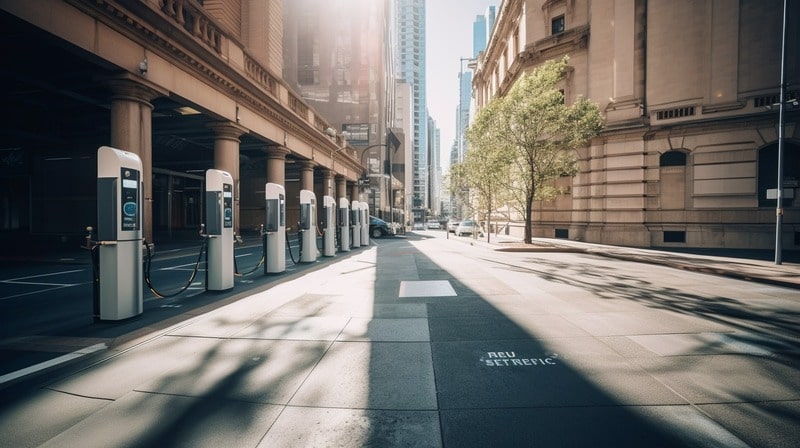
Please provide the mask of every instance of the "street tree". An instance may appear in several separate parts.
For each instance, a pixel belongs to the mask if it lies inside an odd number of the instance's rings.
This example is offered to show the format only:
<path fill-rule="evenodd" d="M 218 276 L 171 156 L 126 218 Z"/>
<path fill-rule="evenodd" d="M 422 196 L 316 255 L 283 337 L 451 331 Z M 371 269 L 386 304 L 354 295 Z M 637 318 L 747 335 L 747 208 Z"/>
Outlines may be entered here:
<path fill-rule="evenodd" d="M 530 244 L 532 237 L 533 206 L 535 200 L 551 200 L 561 192 L 553 186 L 553 180 L 563 176 L 574 176 L 577 172 L 577 150 L 600 132 L 603 120 L 597 105 L 582 97 L 572 104 L 566 104 L 564 94 L 558 87 L 568 68 L 568 57 L 558 60 L 550 60 L 520 77 L 505 96 L 496 97 L 484 108 L 479 111 L 467 132 L 471 151 L 491 151 L 502 156 L 489 159 L 503 165 L 504 173 L 500 178 L 504 188 L 511 194 L 525 220 L 524 241 Z"/>
<path fill-rule="evenodd" d="M 500 204 L 508 201 L 509 196 L 505 177 L 509 174 L 510 162 L 502 151 L 497 146 L 489 145 L 478 145 L 466 153 L 464 160 L 451 168 L 451 181 L 456 181 L 455 188 L 461 188 L 466 187 L 474 195 L 473 200 L 468 203 L 473 211 L 484 216 L 484 220 L 487 224 L 487 242 L 491 237 L 492 211 Z"/>

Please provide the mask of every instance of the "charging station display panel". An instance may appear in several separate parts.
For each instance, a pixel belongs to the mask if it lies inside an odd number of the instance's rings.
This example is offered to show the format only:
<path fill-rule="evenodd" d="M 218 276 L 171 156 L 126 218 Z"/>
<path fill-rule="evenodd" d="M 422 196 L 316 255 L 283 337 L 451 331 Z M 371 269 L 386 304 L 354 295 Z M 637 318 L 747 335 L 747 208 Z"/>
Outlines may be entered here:
<path fill-rule="evenodd" d="M 277 232 L 279 227 L 279 215 L 278 211 L 279 207 L 279 199 L 267 199 L 265 204 L 266 208 L 266 217 L 265 215 L 266 223 L 265 230 L 268 232 Z"/>
<path fill-rule="evenodd" d="M 121 187 L 121 218 L 120 222 L 122 231 L 135 231 L 140 230 L 141 223 L 139 197 L 140 199 L 140 171 L 122 167 L 120 171 Z"/>
<path fill-rule="evenodd" d="M 286 214 L 286 199 L 284 187 L 278 184 L 268 182 L 265 186 L 265 230 L 268 232 L 280 232 L 285 228 Z"/>
<path fill-rule="evenodd" d="M 229 228 L 233 227 L 233 191 L 232 184 L 227 184 L 223 184 L 223 228 Z"/>
<path fill-rule="evenodd" d="M 316 216 L 316 197 L 313 191 L 307 190 L 300 190 L 300 230 L 310 230 L 315 226 Z"/>
<path fill-rule="evenodd" d="M 349 225 L 349 211 L 347 205 L 344 206 L 340 206 L 339 211 L 339 222 L 341 226 L 345 226 Z"/>
<path fill-rule="evenodd" d="M 304 230 L 308 230 L 311 226 L 310 222 L 311 218 L 310 213 L 311 204 L 300 204 L 300 229 Z"/>
<path fill-rule="evenodd" d="M 278 224 L 281 227 L 285 227 L 285 219 L 286 215 L 285 210 L 286 203 L 285 198 L 285 194 L 281 193 L 279 196 L 279 202 L 278 215 L 279 219 Z"/>
<path fill-rule="evenodd" d="M 233 180 L 230 174 L 222 170 L 210 169 L 206 171 L 205 186 L 205 219 L 206 233 L 209 235 L 222 235 L 224 230 L 233 228 L 234 213 L 233 212 Z"/>

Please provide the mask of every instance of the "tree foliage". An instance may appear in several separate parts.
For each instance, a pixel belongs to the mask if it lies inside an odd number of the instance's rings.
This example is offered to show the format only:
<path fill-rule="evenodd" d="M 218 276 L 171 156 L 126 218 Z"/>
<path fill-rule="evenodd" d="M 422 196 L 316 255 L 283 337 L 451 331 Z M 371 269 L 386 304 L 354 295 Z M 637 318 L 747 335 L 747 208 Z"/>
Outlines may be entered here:
<path fill-rule="evenodd" d="M 467 133 L 470 149 L 460 176 L 469 179 L 468 186 L 478 189 L 471 179 L 489 176 L 497 182 L 496 188 L 511 196 L 525 219 L 524 241 L 530 244 L 532 235 L 532 216 L 534 200 L 550 200 L 560 193 L 552 185 L 551 181 L 562 176 L 573 176 L 577 173 L 576 150 L 598 134 L 602 127 L 602 117 L 596 104 L 582 98 L 570 105 L 565 104 L 564 94 L 557 88 L 566 73 L 568 58 L 559 60 L 551 60 L 520 77 L 505 96 L 495 98 L 477 114 Z M 475 162 L 470 164 L 470 155 Z"/>
<path fill-rule="evenodd" d="M 504 177 L 508 174 L 509 162 L 504 153 L 495 148 L 489 146 L 477 151 L 473 150 L 468 151 L 463 161 L 451 167 L 451 190 L 459 191 L 468 188 L 473 194 L 473 200 L 466 199 L 473 212 L 484 215 L 484 220 L 491 225 L 491 213 L 498 205 L 509 201 Z M 489 233 L 487 228 L 487 238 L 489 238 Z"/>

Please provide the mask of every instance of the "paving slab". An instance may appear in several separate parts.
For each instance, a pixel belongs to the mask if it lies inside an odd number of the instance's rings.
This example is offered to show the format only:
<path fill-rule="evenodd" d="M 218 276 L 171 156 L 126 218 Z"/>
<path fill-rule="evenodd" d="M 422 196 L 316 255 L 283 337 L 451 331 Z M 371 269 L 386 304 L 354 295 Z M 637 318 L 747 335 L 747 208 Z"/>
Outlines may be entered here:
<path fill-rule="evenodd" d="M 258 446 L 262 448 L 280 447 L 285 448 L 338 447 L 405 447 L 436 448 L 441 446 L 441 439 L 438 414 L 434 411 L 399 411 L 377 410 L 288 407 L 280 416 L 268 433 Z"/>
<path fill-rule="evenodd" d="M 256 446 L 278 416 L 282 407 L 241 401 L 223 400 L 216 398 L 201 398 L 132 392 L 50 440 L 41 447 L 68 447 L 97 448 L 137 446 L 202 447 L 214 448 L 224 446 L 239 447 Z"/>
<path fill-rule="evenodd" d="M 29 395 L 13 400 L 6 399 L 0 414 L 0 445 L 17 448 L 38 446 L 107 406 L 112 402 L 104 399 L 96 399 L 45 389 L 39 389 Z"/>
<path fill-rule="evenodd" d="M 797 426 L 800 421 L 800 401 L 765 401 L 753 403 L 733 403 L 700 405 L 696 407 L 701 410 L 749 445 L 755 448 L 796 447 L 798 442 Z"/>
<path fill-rule="evenodd" d="M 796 365 L 791 365 L 776 357 L 727 354 L 726 355 L 676 356 L 639 359 L 635 362 L 651 375 L 693 403 L 724 403 L 733 402 L 783 400 L 800 400 L 800 378 L 797 374 Z"/>
<path fill-rule="evenodd" d="M 233 337 L 240 338 L 284 340 L 325 341 L 331 341 L 335 340 L 347 324 L 350 318 L 337 316 L 321 317 L 301 317 L 269 314 L 258 319 L 245 328 L 235 333 Z"/>
<path fill-rule="evenodd" d="M 274 316 L 315 317 L 332 317 L 351 316 L 367 318 L 374 316 L 374 308 L 375 310 L 374 298 L 371 293 L 367 296 L 337 295 L 333 293 L 327 294 L 318 294 L 306 294 L 299 298 L 277 309 L 271 313 Z"/>
<path fill-rule="evenodd" d="M 196 356 L 197 362 L 172 369 L 136 387 L 138 391 L 197 397 L 217 397 L 269 404 L 286 404 L 297 391 L 310 372 L 322 357 L 330 343 L 315 341 L 287 341 L 230 339 L 218 341 Z"/>
<path fill-rule="evenodd" d="M 639 310 L 628 312 L 584 313 L 564 315 L 564 317 L 573 324 L 596 336 L 633 335 L 703 332 L 722 332 L 733 331 L 732 327 L 686 313 L 680 313 L 666 310 L 648 309 L 639 308 Z"/>
<path fill-rule="evenodd" d="M 557 407 L 506 409 L 465 409 L 443 410 L 441 416 L 444 446 L 551 447 L 668 447 L 697 446 L 716 448 L 747 448 L 747 444 L 727 430 L 690 406 L 609 406 L 605 407 Z"/>
<path fill-rule="evenodd" d="M 656 353 L 660 356 L 702 355 L 713 354 L 736 354 L 769 355 L 773 353 L 758 341 L 754 341 L 731 332 L 732 333 L 705 333 L 628 336 L 631 340 Z"/>
<path fill-rule="evenodd" d="M 289 404 L 295 406 L 398 410 L 434 410 L 437 406 L 430 345 L 426 343 L 364 342 L 335 342 L 303 384 Z"/>
<path fill-rule="evenodd" d="M 430 337 L 428 323 L 427 319 L 416 318 L 398 319 L 387 319 L 377 318 L 373 319 L 351 318 L 346 326 L 336 340 L 341 341 L 393 342 L 423 342 L 430 341 Z"/>
<path fill-rule="evenodd" d="M 107 399 L 112 400 L 120 398 L 141 384 L 159 377 L 171 369 L 190 369 L 202 362 L 203 354 L 220 343 L 216 339 L 204 338 L 160 337 L 103 360 L 48 386 L 51 389 L 81 396 Z"/>
<path fill-rule="evenodd" d="M 564 342 L 562 351 L 555 352 L 540 341 L 510 340 L 443 342 L 431 343 L 440 409 L 535 407 L 596 406 L 651 404 L 685 404 L 686 401 L 648 375 L 637 366 L 628 362 L 608 348 L 598 343 L 601 353 L 588 356 L 579 348 L 574 350 L 569 347 L 580 344 L 581 340 L 572 338 L 569 343 Z"/>

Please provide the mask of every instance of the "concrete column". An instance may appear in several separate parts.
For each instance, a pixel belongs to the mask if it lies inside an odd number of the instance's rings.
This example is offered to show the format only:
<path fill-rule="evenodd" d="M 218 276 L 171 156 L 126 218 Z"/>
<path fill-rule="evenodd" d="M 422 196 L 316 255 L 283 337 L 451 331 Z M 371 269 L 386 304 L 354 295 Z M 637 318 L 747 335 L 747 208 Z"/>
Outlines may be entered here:
<path fill-rule="evenodd" d="M 239 137 L 247 132 L 246 128 L 231 122 L 215 122 L 208 125 L 215 133 L 214 152 L 214 168 L 228 172 L 232 176 L 234 184 L 234 232 L 239 234 L 240 224 L 240 201 L 239 146 L 240 142 Z"/>
<path fill-rule="evenodd" d="M 134 78 L 129 75 L 122 76 L 107 80 L 112 92 L 111 99 L 111 146 L 120 149 L 134 153 L 140 157 L 142 164 L 142 170 L 141 177 L 143 185 L 142 235 L 149 242 L 153 242 L 152 189 L 153 184 L 152 167 L 152 111 L 153 107 L 150 101 L 160 96 L 167 96 L 168 92 L 161 90 L 142 79 Z"/>
<path fill-rule="evenodd" d="M 286 157 L 290 152 L 287 148 L 279 146 L 270 146 L 265 149 L 267 157 L 266 178 L 268 183 L 275 183 L 280 185 L 286 187 L 285 176 L 285 171 Z"/>
<path fill-rule="evenodd" d="M 337 203 L 337 207 L 340 198 L 347 198 L 346 181 L 345 177 L 342 175 L 336 175 L 335 178 L 336 188 L 336 192 L 335 196 Z"/>
<path fill-rule="evenodd" d="M 315 162 L 308 160 L 299 162 L 300 170 L 300 189 L 305 190 L 314 191 L 314 168 L 317 164 Z"/>
<path fill-rule="evenodd" d="M 351 184 L 351 203 L 353 200 L 360 201 L 360 188 L 357 182 L 355 182 Z"/>
<path fill-rule="evenodd" d="M 336 196 L 334 189 L 334 172 L 329 169 L 322 169 L 323 180 L 323 184 L 322 189 L 323 195 L 327 195 L 335 198 Z"/>

